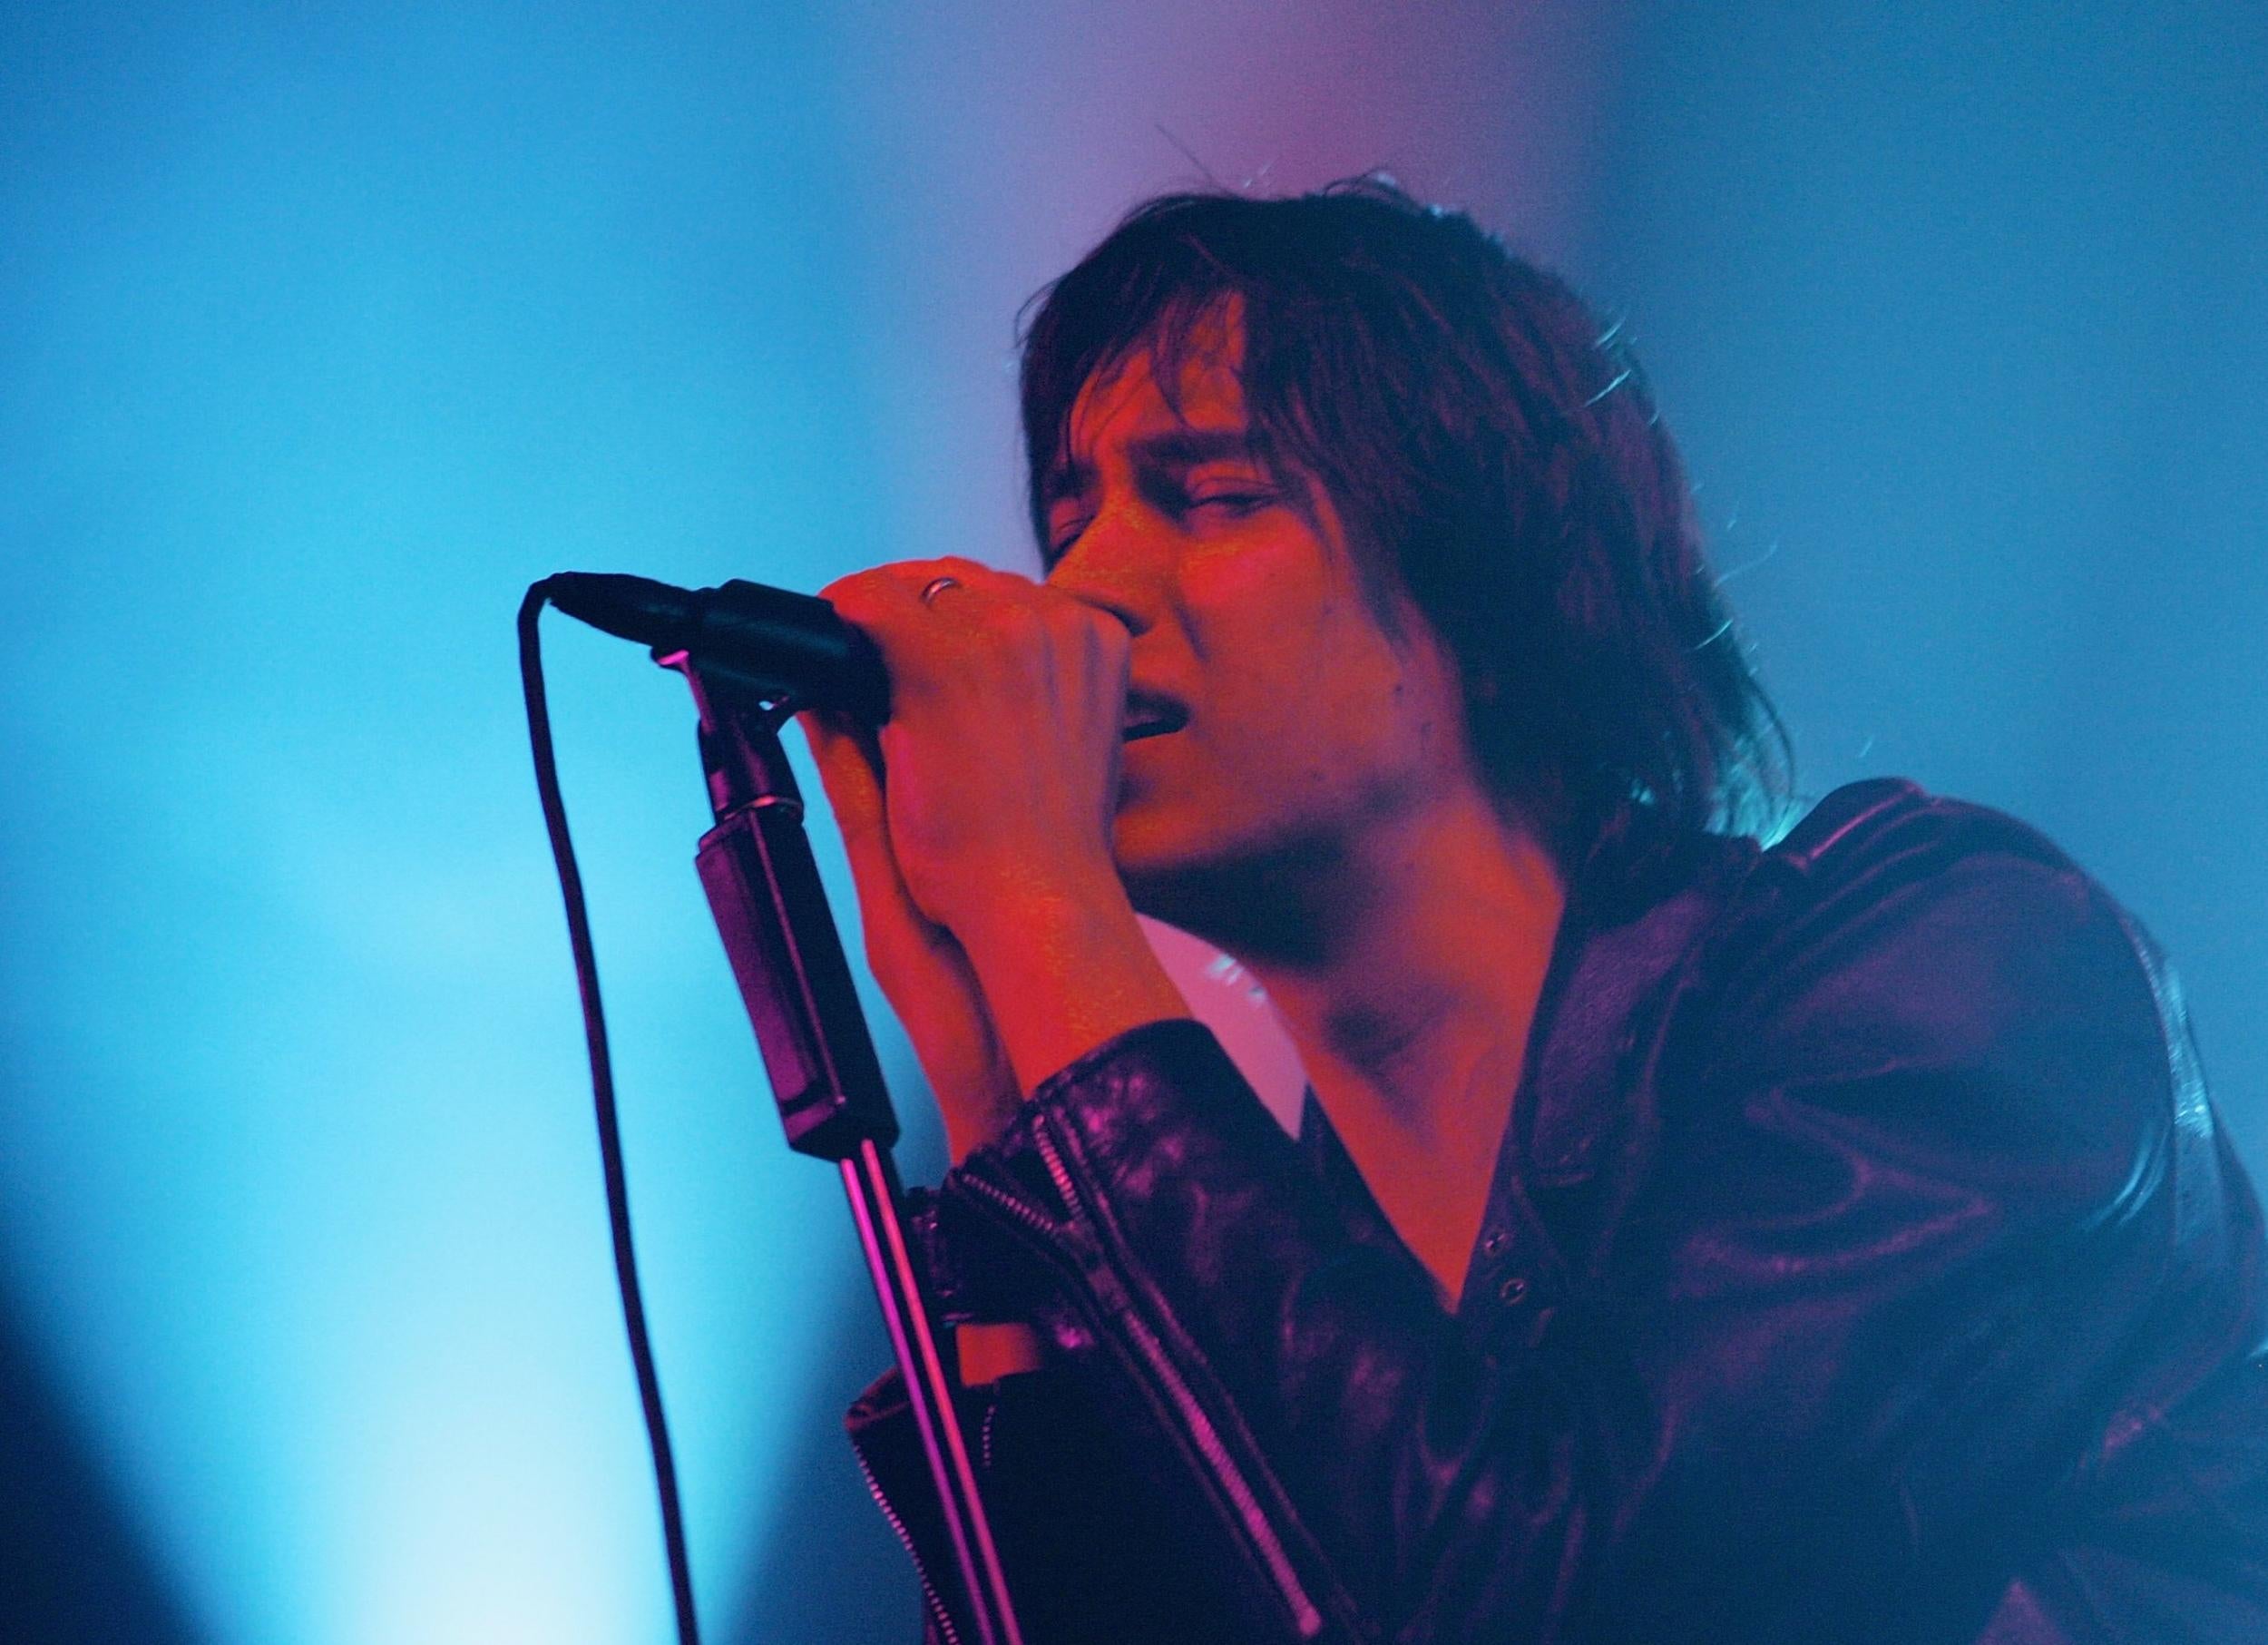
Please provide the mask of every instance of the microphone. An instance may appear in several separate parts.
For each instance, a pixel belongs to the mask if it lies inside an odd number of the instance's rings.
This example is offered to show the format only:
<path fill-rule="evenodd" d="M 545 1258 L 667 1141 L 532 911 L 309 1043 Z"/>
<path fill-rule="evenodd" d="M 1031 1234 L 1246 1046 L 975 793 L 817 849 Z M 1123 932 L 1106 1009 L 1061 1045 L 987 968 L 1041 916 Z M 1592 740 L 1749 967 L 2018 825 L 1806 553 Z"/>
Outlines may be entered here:
<path fill-rule="evenodd" d="M 737 579 L 713 588 L 689 590 L 646 578 L 613 573 L 561 573 L 541 584 L 551 602 L 563 612 L 606 632 L 650 646 L 658 659 L 680 651 L 689 654 L 705 673 L 770 700 L 792 699 L 797 708 L 838 709 L 875 725 L 889 718 L 889 681 L 879 651 L 865 635 L 840 618 L 826 600 Z"/>

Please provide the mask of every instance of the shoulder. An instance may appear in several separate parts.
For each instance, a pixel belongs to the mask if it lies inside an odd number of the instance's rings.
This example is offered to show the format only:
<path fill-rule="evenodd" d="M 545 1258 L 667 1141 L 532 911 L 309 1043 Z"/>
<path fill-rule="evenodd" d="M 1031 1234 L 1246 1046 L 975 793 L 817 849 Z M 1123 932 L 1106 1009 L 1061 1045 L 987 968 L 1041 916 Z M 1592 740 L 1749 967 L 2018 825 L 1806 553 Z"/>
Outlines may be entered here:
<path fill-rule="evenodd" d="M 1941 979 L 1969 964 L 1986 968 L 1970 982 L 2082 981 L 2072 966 L 2117 993 L 2120 983 L 2147 994 L 2130 920 L 2103 888 L 2037 829 L 1991 808 L 1931 795 L 1907 780 L 1877 779 L 1836 789 L 1760 857 L 1725 912 L 1719 954 L 1733 968 L 1767 974 L 1804 955 L 1833 973 L 1848 972 L 1882 947 L 1905 955 Z M 1988 1007 L 2002 997 L 1995 987 L 1976 1004 Z M 1914 985 L 1923 978 L 1901 974 L 1900 983 Z"/>
<path fill-rule="evenodd" d="M 1708 1076 L 1717 1090 L 1844 1125 L 1933 1134 L 1939 1142 L 2014 1161 L 2043 1149 L 2056 1156 L 2061 1189 L 2094 1199 L 2118 1191 L 2161 1140 L 2173 1113 L 2167 1029 L 2135 927 L 2105 890 L 2037 830 L 1992 808 L 1932 796 L 1909 782 L 1882 780 L 1839 789 L 1758 858 L 1710 944 Z"/>
<path fill-rule="evenodd" d="M 1766 890 L 1790 878 L 1831 887 L 1862 874 L 1890 883 L 1929 875 L 1957 860 L 1981 858 L 2029 867 L 2076 884 L 2090 883 L 2072 861 L 2038 830 L 2006 813 L 1975 803 L 1933 795 L 1904 778 L 1879 778 L 1851 784 L 1833 791 L 1762 856 Z"/>

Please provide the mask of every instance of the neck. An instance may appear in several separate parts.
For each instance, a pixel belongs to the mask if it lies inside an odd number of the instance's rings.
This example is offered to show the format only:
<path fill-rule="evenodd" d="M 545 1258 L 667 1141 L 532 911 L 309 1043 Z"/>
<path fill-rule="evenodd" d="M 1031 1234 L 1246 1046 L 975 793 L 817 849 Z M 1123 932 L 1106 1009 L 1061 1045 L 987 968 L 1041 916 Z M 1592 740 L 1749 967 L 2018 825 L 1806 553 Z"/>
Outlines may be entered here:
<path fill-rule="evenodd" d="M 1541 845 L 1475 789 L 1456 789 L 1337 851 L 1310 850 L 1245 879 L 1246 896 L 1209 898 L 1202 923 L 1182 922 L 1232 955 L 1266 987 L 1319 1098 L 1344 1131 L 1343 1115 L 1403 1132 L 1413 1142 L 1452 1141 L 1473 1107 L 1466 1094 L 1479 1084 L 1515 1079 L 1565 901 L 1558 868 Z"/>
<path fill-rule="evenodd" d="M 1316 1097 L 1386 1219 L 1434 1279 L 1444 1306 L 1458 1305 L 1566 899 L 1550 855 L 1476 793 L 1452 794 L 1394 826 L 1364 830 L 1359 847 L 1344 854 L 1309 853 L 1308 873 L 1279 868 L 1268 901 L 1277 917 L 1237 932 L 1232 906 L 1208 935 L 1242 962 L 1269 992 Z"/>

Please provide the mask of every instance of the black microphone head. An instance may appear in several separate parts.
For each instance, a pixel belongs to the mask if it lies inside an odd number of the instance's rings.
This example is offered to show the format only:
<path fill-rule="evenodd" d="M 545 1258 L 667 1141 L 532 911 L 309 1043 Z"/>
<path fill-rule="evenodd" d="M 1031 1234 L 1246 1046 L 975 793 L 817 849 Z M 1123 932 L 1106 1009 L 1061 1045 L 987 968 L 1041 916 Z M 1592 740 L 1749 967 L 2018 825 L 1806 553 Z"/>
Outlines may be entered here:
<path fill-rule="evenodd" d="M 615 636 L 648 645 L 659 658 L 683 651 L 714 682 L 769 700 L 788 701 L 798 707 L 841 709 L 877 725 L 888 717 L 890 697 L 886 671 L 875 644 L 819 598 L 736 579 L 715 588 L 691 590 L 628 574 L 562 573 L 538 585 L 551 603 L 565 613 Z"/>
<path fill-rule="evenodd" d="M 805 707 L 844 709 L 873 724 L 888 718 L 888 679 L 878 651 L 865 635 L 844 621 L 825 599 L 736 579 L 702 592 L 700 635 L 693 649 L 697 660 L 716 659 L 767 696 L 787 694 Z"/>
<path fill-rule="evenodd" d="M 552 603 L 562 612 L 613 635 L 666 651 L 688 649 L 697 634 L 702 602 L 694 592 L 639 576 L 615 573 L 562 573 L 546 579 L 543 586 Z"/>

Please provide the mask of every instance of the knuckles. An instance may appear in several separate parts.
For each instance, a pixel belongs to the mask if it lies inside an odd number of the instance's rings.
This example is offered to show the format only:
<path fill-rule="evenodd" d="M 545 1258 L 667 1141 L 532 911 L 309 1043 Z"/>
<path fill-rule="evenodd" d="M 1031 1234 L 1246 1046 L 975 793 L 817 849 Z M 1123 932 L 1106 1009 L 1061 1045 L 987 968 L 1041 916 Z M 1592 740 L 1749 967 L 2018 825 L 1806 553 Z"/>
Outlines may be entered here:
<path fill-rule="evenodd" d="M 1049 633 L 1051 626 L 1045 614 L 1030 604 L 1019 602 L 990 601 L 973 619 L 973 628 L 983 638 L 1002 649 L 1015 651 L 1024 651 Z"/>
<path fill-rule="evenodd" d="M 864 629 L 891 626 L 894 619 L 903 619 L 908 602 L 904 597 L 903 580 L 893 575 L 893 567 L 878 567 L 851 573 L 828 583 L 818 596 L 829 603 L 845 621 Z"/>
<path fill-rule="evenodd" d="M 875 641 L 896 672 L 920 674 L 924 660 L 953 658 L 956 672 L 972 660 L 971 653 L 1011 665 L 1028 662 L 1034 653 L 1062 659 L 1098 655 L 1112 663 L 1130 648 L 1130 636 L 1120 621 L 1062 591 L 958 557 L 891 563 L 850 573 L 827 584 L 821 593 L 842 618 Z M 968 601 L 970 608 L 946 622 L 921 599 L 921 591 L 938 576 L 956 576 L 963 586 L 940 597 L 946 602 Z"/>

